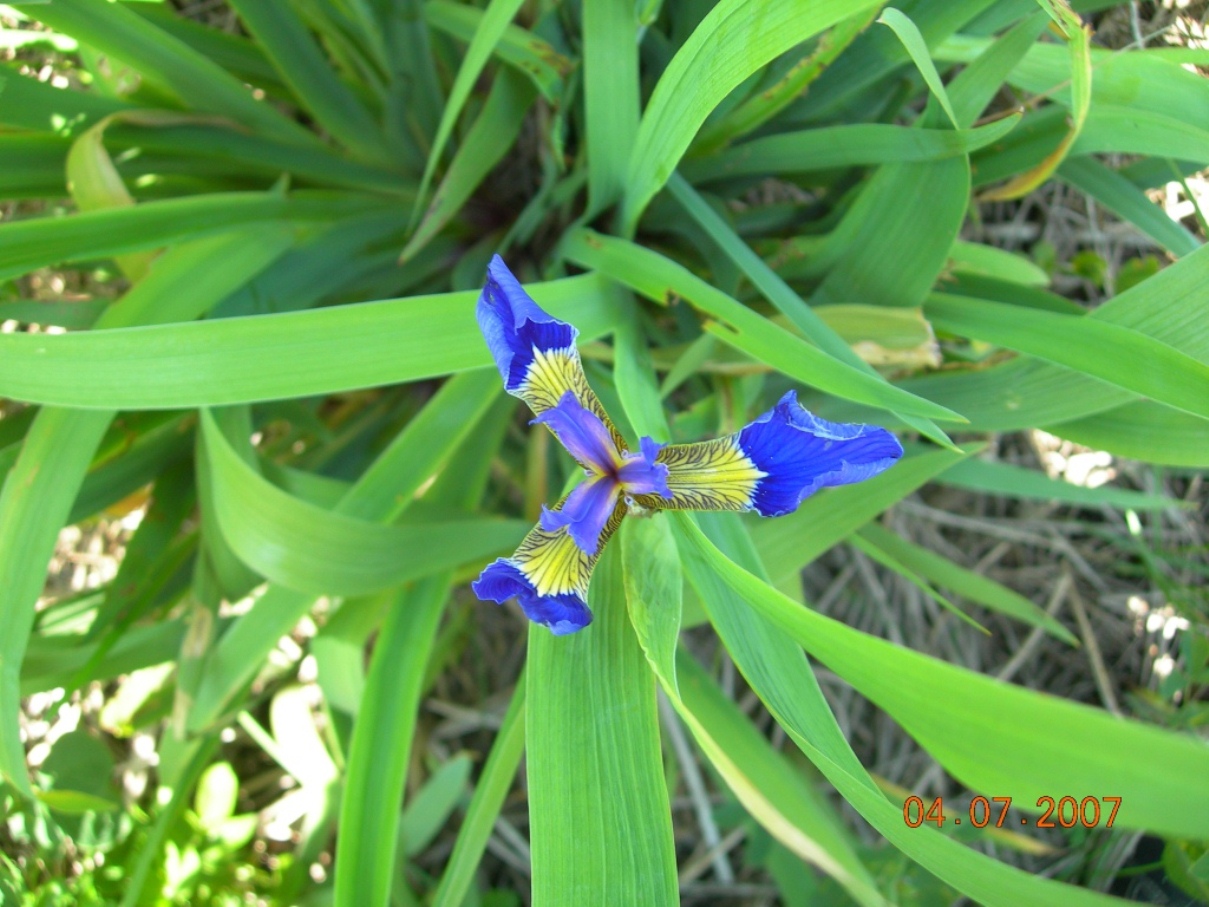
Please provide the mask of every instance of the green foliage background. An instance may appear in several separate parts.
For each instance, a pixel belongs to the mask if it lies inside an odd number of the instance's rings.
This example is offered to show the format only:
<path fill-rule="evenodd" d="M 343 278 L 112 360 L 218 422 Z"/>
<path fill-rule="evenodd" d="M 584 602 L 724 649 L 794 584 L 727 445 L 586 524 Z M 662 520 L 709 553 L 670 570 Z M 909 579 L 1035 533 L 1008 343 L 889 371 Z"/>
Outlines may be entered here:
<path fill-rule="evenodd" d="M 1209 165 L 1209 82 L 1182 64 L 1209 65 L 1204 49 L 1099 49 L 1081 17 L 1118 4 L 1056 0 L 697 0 L 489 0 L 228 0 L 243 32 L 211 28 L 160 3 L 57 0 L 20 6 L 4 43 L 55 56 L 53 82 L 14 62 L 0 70 L 0 196 L 15 200 L 0 228 L 0 316 L 22 327 L 0 334 L 0 768 L 7 834 L 26 849 L 0 862 L 0 890 L 23 903 L 242 903 L 246 891 L 280 904 L 516 903 L 475 878 L 489 835 L 525 754 L 534 904 L 659 905 L 679 900 L 665 751 L 679 721 L 738 804 L 767 832 L 787 904 L 817 886 L 815 903 L 905 903 L 813 781 L 818 776 L 937 886 L 920 904 L 966 896 L 984 905 L 1110 904 L 1073 872 L 1065 881 L 1028 873 L 971 846 L 950 827 L 906 827 L 899 793 L 879 787 L 845 740 L 804 652 L 887 712 L 958 781 L 1030 814 L 1040 796 L 1121 797 L 1115 828 L 1165 838 L 1167 875 L 1192 895 L 1209 892 L 1209 754 L 1203 735 L 1209 641 L 1203 599 L 1178 599 L 1191 628 L 1182 673 L 1186 718 L 1161 726 L 1037 693 L 872 637 L 803 604 L 801 568 L 844 540 L 891 569 L 1074 644 L 1072 633 L 1029 600 L 893 533 L 877 517 L 926 483 L 1146 511 L 1174 502 L 1126 491 L 1077 489 L 976 457 L 993 434 L 1031 428 L 1158 466 L 1194 471 L 1209 465 L 1209 254 L 1145 192 Z M 625 432 L 686 441 L 734 429 L 792 385 L 822 415 L 900 429 L 909 456 L 874 482 L 822 493 L 782 520 L 672 514 L 626 524 L 592 582 L 593 627 L 565 640 L 531 628 L 524 672 L 472 787 L 469 758 L 453 758 L 412 786 L 421 697 L 464 646 L 482 608 L 461 591 L 487 560 L 511 550 L 567 470 L 503 395 L 472 314 L 485 263 L 498 250 L 547 309 L 578 326 L 592 381 Z M 1017 198 L 1053 179 L 1080 190 L 1166 250 L 1169 261 L 1091 310 L 1047 291 L 1048 273 L 1024 258 L 959 238 L 983 200 Z M 158 734 L 158 770 L 141 798 L 115 789 L 112 751 L 84 729 L 60 738 L 32 776 L 19 727 L 22 696 L 124 678 L 127 730 Z M 270 870 L 249 855 L 257 818 L 237 811 L 240 777 L 218 748 L 236 726 L 293 778 L 301 808 L 291 851 Z M 121 505 L 147 507 L 111 582 L 37 605 L 60 530 Z M 817 774 L 775 749 L 677 641 L 683 624 L 710 624 L 745 679 Z M 272 653 L 302 620 L 322 699 L 313 703 Z M 443 873 L 432 877 L 412 864 L 460 804 L 464 814 Z M 60 273 L 84 282 L 84 300 L 43 300 L 30 289 Z M 106 857 L 69 873 L 65 852 Z"/>

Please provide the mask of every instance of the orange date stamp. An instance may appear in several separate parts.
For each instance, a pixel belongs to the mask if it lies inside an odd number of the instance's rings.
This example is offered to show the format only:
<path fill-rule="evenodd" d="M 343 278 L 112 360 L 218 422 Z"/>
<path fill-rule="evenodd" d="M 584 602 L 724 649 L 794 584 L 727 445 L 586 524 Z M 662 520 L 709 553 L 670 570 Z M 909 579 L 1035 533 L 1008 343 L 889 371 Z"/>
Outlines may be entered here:
<path fill-rule="evenodd" d="M 1012 797 L 973 797 L 966 812 L 946 815 L 942 797 L 933 798 L 927 805 L 919 796 L 911 796 L 904 801 L 903 816 L 907 827 L 917 828 L 927 822 L 941 829 L 947 820 L 957 826 L 967 822 L 977 828 L 985 828 L 992 824 L 996 828 L 1010 827 L 1016 821 L 1008 816 L 1012 803 Z M 1121 797 L 1084 797 L 1080 800 L 1070 796 L 1057 798 L 1044 796 L 1037 799 L 1035 807 L 1040 813 L 1031 824 L 1037 828 L 1112 827 L 1122 801 Z M 1028 816 L 1021 816 L 1018 824 L 1027 827 L 1030 823 Z"/>

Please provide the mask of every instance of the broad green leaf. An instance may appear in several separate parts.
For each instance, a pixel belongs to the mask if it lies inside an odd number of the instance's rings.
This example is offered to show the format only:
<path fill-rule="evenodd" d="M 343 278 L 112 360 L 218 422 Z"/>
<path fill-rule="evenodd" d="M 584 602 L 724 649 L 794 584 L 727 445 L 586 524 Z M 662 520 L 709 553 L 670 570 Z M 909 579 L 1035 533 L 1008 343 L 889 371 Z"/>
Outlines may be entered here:
<path fill-rule="evenodd" d="M 291 197 L 270 193 L 217 193 L 206 196 L 170 200 L 61 217 L 44 217 L 0 224 L 0 279 L 20 275 L 41 266 L 70 262 L 90 261 L 115 255 L 160 247 L 174 242 L 230 232 L 249 225 L 263 226 L 333 220 L 365 212 L 366 207 L 382 204 L 353 196 L 327 193 L 297 193 Z"/>
<path fill-rule="evenodd" d="M 632 235 L 646 206 L 672 174 L 706 117 L 740 82 L 784 52 L 829 27 L 875 5 L 874 0 L 818 0 L 805 9 L 795 0 L 724 0 L 712 9 L 665 69 L 644 112 L 629 160 L 622 218 L 623 235 Z"/>
<path fill-rule="evenodd" d="M 1021 255 L 1011 253 L 993 246 L 958 240 L 950 250 L 950 266 L 955 273 L 976 275 L 1029 287 L 1046 287 L 1050 281 L 1049 275 L 1042 269 Z"/>
<path fill-rule="evenodd" d="M 595 269 L 652 300 L 665 305 L 673 295 L 680 296 L 709 315 L 721 319 L 730 327 L 709 323 L 706 328 L 725 342 L 794 378 L 841 397 L 929 418 L 960 419 L 955 413 L 906 394 L 879 378 L 835 359 L 780 328 L 692 274 L 680 264 L 627 241 L 582 230 L 565 238 L 562 252 L 571 260 Z"/>
<path fill-rule="evenodd" d="M 433 907 L 461 907 L 474 881 L 474 876 L 507 794 L 513 784 L 525 744 L 525 714 L 526 698 L 523 674 L 513 693 L 509 707 L 480 776 L 432 902 Z"/>
<path fill-rule="evenodd" d="M 957 125 L 966 129 L 976 121 L 988 105 L 1002 89 L 1002 83 L 1034 44 L 1046 25 L 1046 17 L 1040 12 L 1022 19 L 962 69 L 946 88 L 956 115 Z"/>
<path fill-rule="evenodd" d="M 1136 396 L 1100 380 L 1037 360 L 1016 360 L 987 368 L 905 380 L 901 386 L 943 403 L 967 415 L 976 430 L 1006 431 L 1078 420 L 1131 402 Z M 1209 319 L 1204 318 L 1203 287 L 1209 276 L 1209 251 L 1201 248 L 1088 313 L 1085 317 L 1138 331 L 1203 362 L 1209 355 Z M 1190 430 L 1194 423 L 1180 422 Z"/>
<path fill-rule="evenodd" d="M 629 153 L 633 146 L 639 123 L 639 33 L 635 4 L 629 0 L 587 0 L 583 5 L 583 32 L 584 102 L 588 147 L 589 191 L 589 212 L 601 212 L 621 196 Z"/>
<path fill-rule="evenodd" d="M 1031 813 L 1041 810 L 1037 799 L 1061 791 L 1063 796 L 1122 797 L 1116 825 L 1197 839 L 1209 833 L 1209 751 L 1194 737 L 1122 719 L 1106 712 L 997 681 L 862 633 L 795 603 L 728 559 L 688 520 L 678 519 L 681 536 L 735 593 L 903 725 L 954 777 L 977 790 L 1012 797 L 1015 808 Z"/>
<path fill-rule="evenodd" d="M 675 856 L 668 794 L 663 775 L 653 677 L 627 617 L 618 546 L 607 546 L 597 566 L 589 595 L 595 621 L 588 628 L 566 637 L 554 637 L 546 628 L 531 624 L 529 635 L 526 734 L 534 902 L 535 906 L 577 904 L 617 904 L 670 905 L 678 903 Z"/>
<path fill-rule="evenodd" d="M 506 69 L 498 72 L 483 108 L 461 144 L 419 225 L 403 250 L 399 261 L 404 262 L 416 255 L 464 205 L 482 181 L 508 151 L 516 140 L 528 109 L 537 96 L 530 82 L 514 71 Z"/>
<path fill-rule="evenodd" d="M 731 177 L 804 172 L 834 168 L 893 163 L 934 161 L 969 153 L 998 141 L 1019 123 L 1019 115 L 1011 115 L 980 127 L 960 130 L 915 128 L 885 124 L 848 124 L 763 136 L 729 148 L 712 156 L 685 160 L 679 171 L 690 181 L 701 182 Z"/>
<path fill-rule="evenodd" d="M 954 334 L 978 339 L 1030 355 L 1201 417 L 1209 418 L 1209 366 L 1173 347 L 1136 330 L 1087 316 L 1073 316 L 962 297 L 932 294 L 924 310 L 935 327 Z"/>
<path fill-rule="evenodd" d="M 1004 586 L 973 571 L 963 568 L 946 558 L 908 541 L 871 521 L 858 531 L 858 536 L 889 554 L 902 564 L 929 580 L 961 596 L 998 612 L 1042 628 L 1056 638 L 1077 646 L 1077 639 L 1061 624 L 1034 603 Z M 957 464 L 956 468 L 973 461 L 967 460 Z"/>
<path fill-rule="evenodd" d="M 1046 431 L 1094 449 L 1108 450 L 1119 455 L 1153 463 L 1202 469 L 1209 468 L 1209 421 L 1148 401 L 1136 401 L 1098 412 L 1088 417 L 1046 425 Z"/>
<path fill-rule="evenodd" d="M 335 859 L 335 903 L 382 907 L 389 903 L 398 840 L 399 812 L 429 654 L 450 586 L 447 575 L 427 579 L 399 595 L 377 639 L 368 674 L 364 699 L 354 728 L 341 803 L 339 847 Z"/>
<path fill-rule="evenodd" d="M 679 553 L 667 519 L 657 516 L 650 519 L 628 519 L 620 529 L 625 572 L 626 597 L 630 618 L 642 649 L 663 690 L 709 760 L 752 816 L 802 859 L 807 860 L 838 880 L 861 905 L 885 904 L 834 813 L 770 746 L 744 715 L 718 692 L 691 659 L 677 650 L 682 582 Z M 688 671 L 688 682 L 682 695 L 678 679 L 678 668 Z"/>
<path fill-rule="evenodd" d="M 487 366 L 491 360 L 472 313 L 478 293 L 461 292 L 254 317 L 220 319 L 196 323 L 57 335 L 0 334 L 0 394 L 15 399 L 91 408 L 150 409 L 210 406 L 314 395 L 438 376 Z M 618 288 L 611 282 L 592 275 L 527 286 L 540 305 L 575 323 L 585 341 L 604 334 L 612 324 L 610 304 Z M 119 374 L 111 369 L 113 362 L 125 363 Z M 133 212 L 153 207 L 141 204 Z"/>
<path fill-rule="evenodd" d="M 215 507 L 220 528 L 234 552 L 257 572 L 286 587 L 312 594 L 359 595 L 415 579 L 512 549 L 529 528 L 527 522 L 490 519 L 456 520 L 399 525 L 384 525 L 317 506 L 290 495 L 265 480 L 240 457 L 207 410 L 202 412 L 201 423 L 211 464 Z"/>

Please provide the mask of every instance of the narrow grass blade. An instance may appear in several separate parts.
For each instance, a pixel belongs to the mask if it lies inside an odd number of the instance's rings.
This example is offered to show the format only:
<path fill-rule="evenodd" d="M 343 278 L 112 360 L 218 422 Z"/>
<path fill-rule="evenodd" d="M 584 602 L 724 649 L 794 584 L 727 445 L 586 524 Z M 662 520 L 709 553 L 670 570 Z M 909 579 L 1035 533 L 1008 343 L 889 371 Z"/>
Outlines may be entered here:
<path fill-rule="evenodd" d="M 924 310 L 935 327 L 958 335 L 976 338 L 1030 355 L 1092 377 L 1128 391 L 1205 418 L 1209 418 L 1209 365 L 1139 331 L 1086 316 L 1072 316 L 962 297 L 933 294 Z"/>
<path fill-rule="evenodd" d="M 381 131 L 370 112 L 348 86 L 340 80 L 303 22 L 285 0 L 234 0 L 231 4 L 248 30 L 307 112 L 338 141 L 364 160 L 388 165 L 392 160 L 380 139 Z"/>
<path fill-rule="evenodd" d="M 795 575 L 817 556 L 957 462 L 981 448 L 966 446 L 960 454 L 942 450 L 906 457 L 884 473 L 859 485 L 828 489 L 804 502 L 794 513 L 772 520 L 760 521 L 752 526 L 752 534 L 770 579 L 777 584 Z"/>
<path fill-rule="evenodd" d="M 493 50 L 500 60 L 519 73 L 527 77 L 546 100 L 556 104 L 562 92 L 564 79 L 574 68 L 574 62 L 561 54 L 546 41 L 527 30 L 514 25 L 507 25 Z M 437 0 L 428 0 L 423 5 L 425 21 L 433 28 L 467 42 L 473 40 L 484 12 L 472 6 Z"/>
<path fill-rule="evenodd" d="M 1090 156 L 1067 157 L 1057 171 L 1058 178 L 1094 198 L 1115 214 L 1133 225 L 1178 257 L 1189 254 L 1202 244 L 1192 233 L 1171 218 L 1129 179 Z"/>
<path fill-rule="evenodd" d="M 429 152 L 412 216 L 413 223 L 418 216 L 422 205 L 426 202 L 431 181 L 442 158 L 447 143 L 467 101 L 497 44 L 519 9 L 523 0 L 491 0 L 476 28 L 463 57 L 445 105 Z"/>
<path fill-rule="evenodd" d="M 790 48 L 838 22 L 875 5 L 871 0 L 818 0 L 805 9 L 793 0 L 723 0 L 705 17 L 662 74 L 643 115 L 627 169 L 625 198 L 622 219 L 623 235 L 632 236 L 643 210 L 673 172 L 709 113 L 744 79 Z"/>
<path fill-rule="evenodd" d="M 0 394 L 16 399 L 88 408 L 152 409 L 189 408 L 298 397 L 434 377 L 486 366 L 492 362 L 472 314 L 478 292 L 461 292 L 253 317 L 219 319 L 197 323 L 57 335 L 0 334 Z M 606 333 L 614 321 L 610 305 L 618 288 L 594 274 L 526 287 L 537 301 L 557 316 L 573 319 L 585 342 Z M 122 373 L 112 371 L 112 362 L 124 362 Z"/>
<path fill-rule="evenodd" d="M 256 100 L 244 85 L 209 59 L 123 6 L 115 4 L 99 4 L 86 0 L 57 0 L 54 4 L 42 5 L 31 12 L 47 26 L 71 35 L 99 50 L 127 63 L 198 110 L 227 116 L 258 132 L 303 145 L 319 145 L 319 139 L 303 127 L 287 118 L 271 105 Z"/>
<path fill-rule="evenodd" d="M 891 7 L 884 10 L 877 21 L 891 28 L 904 46 L 931 93 L 938 102 L 955 129 L 959 127 L 959 122 L 939 74 L 933 62 L 924 39 L 918 28 L 913 21 L 899 10 Z"/>
<path fill-rule="evenodd" d="M 399 257 L 402 263 L 416 255 L 463 206 L 481 182 L 510 149 L 519 134 L 526 112 L 537 96 L 531 84 L 519 74 L 506 69 L 499 72 L 482 109 L 456 153 L 421 222 Z"/>
<path fill-rule="evenodd" d="M 389 903 L 397 849 L 399 814 L 429 653 L 450 588 L 448 576 L 427 579 L 399 596 L 378 637 L 368 674 L 363 702 L 353 732 L 340 811 L 340 833 L 335 861 L 335 903 L 384 907 Z"/>
<path fill-rule="evenodd" d="M 1080 506 L 1100 507 L 1104 506 L 1138 510 L 1159 510 L 1174 507 L 1187 506 L 1186 502 L 1161 495 L 1142 493 L 1112 486 L 1086 487 L 1065 480 L 1051 478 L 1041 472 L 998 461 L 971 458 L 955 464 L 936 478 L 939 483 L 964 488 L 986 494 L 1015 498 L 1062 502 Z"/>
<path fill-rule="evenodd" d="M 969 600 L 983 605 L 990 609 L 1044 629 L 1047 633 L 1071 645 L 1078 645 L 1076 637 L 1060 623 L 1034 603 L 1004 586 L 975 572 L 961 567 L 948 559 L 910 542 L 874 522 L 870 522 L 857 532 L 859 537 L 885 551 L 899 562 L 927 579 Z"/>
<path fill-rule="evenodd" d="M 653 906 L 678 904 L 676 868 L 668 795 L 663 775 L 653 677 L 627 617 L 618 546 L 607 547 L 597 565 L 590 592 L 590 603 L 595 616 L 592 626 L 568 637 L 554 637 L 544 627 L 530 626 L 526 730 L 534 904 L 538 907 L 571 904 L 640 904 Z"/>
<path fill-rule="evenodd" d="M 523 674 L 513 693 L 510 704 L 481 773 L 438 887 L 432 899 L 432 907 L 461 907 L 474 882 L 474 874 L 482 857 L 502 806 L 515 777 L 524 747 L 526 696 Z"/>
<path fill-rule="evenodd" d="M 1068 41 L 1071 118 L 1069 129 L 1059 144 L 1038 165 L 1010 180 L 1006 184 L 983 194 L 984 200 L 1001 200 L 1018 198 L 1035 189 L 1051 176 L 1064 159 L 1077 139 L 1088 117 L 1092 99 L 1092 84 L 1091 31 L 1073 10 L 1067 0 L 1045 0 L 1045 6 L 1058 23 Z"/>

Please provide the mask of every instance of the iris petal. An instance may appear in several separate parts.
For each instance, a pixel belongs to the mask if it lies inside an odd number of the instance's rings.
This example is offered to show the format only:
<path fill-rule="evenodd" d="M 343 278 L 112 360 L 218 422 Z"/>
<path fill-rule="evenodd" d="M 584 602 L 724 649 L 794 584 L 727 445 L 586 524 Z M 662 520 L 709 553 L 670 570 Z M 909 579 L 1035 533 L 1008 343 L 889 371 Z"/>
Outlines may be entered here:
<path fill-rule="evenodd" d="M 540 522 L 541 528 L 549 533 L 564 527 L 577 546 L 587 555 L 596 555 L 599 550 L 599 539 L 615 509 L 620 491 L 618 484 L 611 476 L 601 476 L 580 484 L 569 494 L 560 510 L 553 510 L 543 507 Z"/>
<path fill-rule="evenodd" d="M 493 257 L 488 267 L 487 279 L 477 304 L 476 315 L 481 330 L 508 392 L 524 401 L 536 415 L 556 406 L 566 392 L 571 391 L 580 404 L 594 413 L 607 427 L 617 446 L 622 445 L 622 440 L 587 381 L 575 343 L 578 332 L 575 328 L 543 311 L 521 286 L 498 255 Z"/>
<path fill-rule="evenodd" d="M 755 467 L 765 475 L 757 481 L 751 500 L 752 507 L 763 516 L 778 516 L 794 511 L 804 499 L 821 488 L 859 482 L 881 473 L 901 457 L 903 449 L 892 433 L 876 426 L 830 422 L 813 415 L 797 404 L 795 391 L 788 391 L 776 406 L 740 431 L 737 437 L 738 446 Z"/>
<path fill-rule="evenodd" d="M 617 457 L 617 447 L 605 423 L 595 414 L 581 405 L 572 391 L 567 390 L 555 406 L 539 414 L 532 422 L 546 425 L 554 434 L 571 455 L 582 465 L 599 473 L 608 473 L 612 471 Z"/>
<path fill-rule="evenodd" d="M 538 593 L 534 586 L 515 564 L 502 558 L 489 565 L 472 585 L 472 590 L 482 600 L 489 600 L 501 604 L 515 597 L 526 615 L 530 620 L 548 627 L 554 635 L 565 635 L 583 628 L 591 622 L 592 616 L 584 599 L 574 592 L 544 596 Z"/>
<path fill-rule="evenodd" d="M 624 455 L 624 463 L 618 471 L 618 477 L 627 492 L 632 495 L 657 495 L 668 500 L 673 496 L 667 484 L 669 471 L 666 465 L 656 462 L 659 452 L 666 446 L 644 436 L 640 440 L 640 454 L 628 453 Z"/>
<path fill-rule="evenodd" d="M 471 588 L 480 599 L 501 603 L 515 597 L 529 619 L 548 627 L 557 635 L 573 632 L 587 625 L 592 618 L 586 602 L 592 572 L 601 551 L 618 527 L 626 511 L 624 506 L 616 506 L 600 534 L 596 554 L 586 554 L 563 527 L 551 532 L 539 525 L 531 530 L 512 557 L 499 559 L 485 569 Z M 554 511 L 559 512 L 568 503 L 565 498 Z"/>

